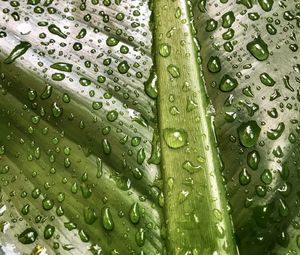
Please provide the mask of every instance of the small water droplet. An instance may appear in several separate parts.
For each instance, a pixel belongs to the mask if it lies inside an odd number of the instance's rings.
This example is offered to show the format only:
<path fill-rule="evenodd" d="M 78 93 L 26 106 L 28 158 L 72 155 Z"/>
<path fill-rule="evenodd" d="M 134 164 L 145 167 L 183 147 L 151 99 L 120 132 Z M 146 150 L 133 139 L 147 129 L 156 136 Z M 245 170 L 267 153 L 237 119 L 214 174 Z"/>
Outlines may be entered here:
<path fill-rule="evenodd" d="M 109 208 L 108 207 L 104 207 L 102 210 L 101 215 L 102 220 L 102 224 L 105 230 L 112 231 L 114 228 L 114 222 Z"/>
<path fill-rule="evenodd" d="M 134 203 L 131 208 L 129 214 L 130 220 L 133 224 L 137 224 L 140 220 L 140 212 L 139 205 L 138 203 Z"/>
<path fill-rule="evenodd" d="M 173 78 L 177 78 L 180 77 L 180 72 L 178 67 L 172 64 L 170 64 L 169 66 L 168 64 L 167 70 Z"/>
<path fill-rule="evenodd" d="M 258 168 L 258 167 L 260 160 L 260 155 L 258 151 L 254 150 L 250 152 L 249 151 L 247 158 L 247 162 L 248 166 L 254 170 L 257 170 Z"/>
<path fill-rule="evenodd" d="M 163 57 L 168 57 L 171 53 L 171 46 L 169 44 L 165 43 L 161 43 L 159 46 L 159 54 Z"/>

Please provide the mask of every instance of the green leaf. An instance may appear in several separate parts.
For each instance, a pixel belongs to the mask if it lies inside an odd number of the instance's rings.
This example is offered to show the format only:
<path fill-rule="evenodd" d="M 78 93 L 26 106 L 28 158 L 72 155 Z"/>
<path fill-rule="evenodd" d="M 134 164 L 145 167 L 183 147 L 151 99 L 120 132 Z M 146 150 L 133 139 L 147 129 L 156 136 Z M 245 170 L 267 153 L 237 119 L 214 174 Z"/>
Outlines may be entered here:
<path fill-rule="evenodd" d="M 299 8 L 297 1 L 249 0 L 199 0 L 195 1 L 177 0 L 138 1 L 120 0 L 30 1 L 1 1 L 0 10 L 0 207 L 1 254 L 202 254 L 296 254 L 300 247 L 299 218 L 300 120 L 299 108 L 300 96 L 300 67 L 298 62 Z"/>
<path fill-rule="evenodd" d="M 224 165 L 224 174 L 226 178 L 232 213 L 240 254 L 297 254 L 299 250 L 299 196 L 299 172 L 300 160 L 299 141 L 300 131 L 299 62 L 298 56 L 299 20 L 297 16 L 300 7 L 293 1 L 254 1 L 250 0 L 230 1 L 201 0 L 193 2 L 193 10 L 198 39 L 201 45 L 201 55 L 203 60 L 204 72 L 208 93 L 216 110 L 216 130 L 220 150 Z M 235 79 L 236 85 L 229 93 L 218 87 L 225 75 Z M 212 17 L 216 22 L 214 30 L 208 29 L 204 26 Z M 231 16 L 231 25 L 224 26 L 224 16 Z"/>
<path fill-rule="evenodd" d="M 36 1 L 36 7 L 26 1 L 19 1 L 15 8 L 11 2 L 1 1 L 0 19 L 8 21 L 1 25 L 0 52 L 1 87 L 0 120 L 0 173 L 1 201 L 1 252 L 7 254 L 39 254 L 45 250 L 49 254 L 162 254 L 165 249 L 163 234 L 163 211 L 159 204 L 161 189 L 159 182 L 161 175 L 159 167 L 147 161 L 159 162 L 158 149 L 151 148 L 157 121 L 155 101 L 145 94 L 143 83 L 147 81 L 152 63 L 150 55 L 151 43 L 151 33 L 148 25 L 150 14 L 147 2 L 111 1 L 47 1 L 45 8 Z M 11 15 L 12 11 L 18 13 L 20 20 L 15 20 Z M 116 45 L 108 45 L 113 37 Z"/>

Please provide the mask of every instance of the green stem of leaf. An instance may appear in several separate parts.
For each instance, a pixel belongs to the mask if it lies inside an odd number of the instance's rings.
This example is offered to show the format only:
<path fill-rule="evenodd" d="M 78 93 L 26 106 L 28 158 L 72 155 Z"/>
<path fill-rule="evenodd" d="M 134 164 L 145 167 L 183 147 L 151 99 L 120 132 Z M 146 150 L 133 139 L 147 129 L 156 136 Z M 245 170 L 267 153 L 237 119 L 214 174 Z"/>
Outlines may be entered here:
<path fill-rule="evenodd" d="M 195 40 L 190 11 L 190 3 L 184 0 L 158 0 L 153 3 L 155 62 L 158 79 L 159 95 L 158 99 L 159 105 L 159 123 L 161 132 L 162 158 L 162 167 L 164 182 L 165 214 L 167 230 L 167 245 L 169 254 L 238 254 L 234 239 L 231 221 L 227 207 L 224 185 L 222 180 L 221 167 L 213 126 L 212 107 L 209 102 L 205 88 L 202 71 L 198 45 Z"/>

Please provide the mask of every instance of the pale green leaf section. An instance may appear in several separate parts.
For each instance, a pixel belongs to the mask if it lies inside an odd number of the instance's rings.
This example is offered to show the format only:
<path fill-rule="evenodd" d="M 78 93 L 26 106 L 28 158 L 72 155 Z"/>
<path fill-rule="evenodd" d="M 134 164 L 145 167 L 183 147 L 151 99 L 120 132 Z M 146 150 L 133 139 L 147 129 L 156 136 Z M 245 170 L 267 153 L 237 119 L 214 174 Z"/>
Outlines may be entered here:
<path fill-rule="evenodd" d="M 203 255 L 222 254 L 233 255 L 237 253 L 231 222 L 229 215 L 221 173 L 221 166 L 218 156 L 217 146 L 213 130 L 213 124 L 212 107 L 208 99 L 203 78 L 198 46 L 194 37 L 192 23 L 193 19 L 190 13 L 191 4 L 187 1 L 178 1 L 165 0 L 153 2 L 153 7 L 155 60 L 156 69 L 158 77 L 159 99 L 159 123 L 161 136 L 163 177 L 164 181 L 165 217 L 167 229 L 167 246 L 170 254 L 199 254 Z"/>

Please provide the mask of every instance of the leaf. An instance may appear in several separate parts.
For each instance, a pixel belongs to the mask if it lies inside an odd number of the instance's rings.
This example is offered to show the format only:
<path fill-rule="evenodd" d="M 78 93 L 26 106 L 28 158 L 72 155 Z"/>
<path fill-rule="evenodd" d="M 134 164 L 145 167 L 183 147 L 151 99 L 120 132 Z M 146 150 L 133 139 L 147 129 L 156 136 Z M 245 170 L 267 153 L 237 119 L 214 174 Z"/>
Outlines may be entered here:
<path fill-rule="evenodd" d="M 1 49 L 0 54 L 1 88 L 0 119 L 1 223 L 1 252 L 7 254 L 40 254 L 41 252 L 67 254 L 162 254 L 165 248 L 163 237 L 163 213 L 158 201 L 162 190 L 157 183 L 161 175 L 159 167 L 146 161 L 155 157 L 151 144 L 154 130 L 156 126 L 155 102 L 144 93 L 144 83 L 149 75 L 152 62 L 150 55 L 151 43 L 151 33 L 148 25 L 150 12 L 146 1 L 113 1 L 88 1 L 43 1 L 35 4 L 22 1 L 12 3 L 1 1 Z"/>
<path fill-rule="evenodd" d="M 299 25 L 298 5 L 292 2 L 267 0 L 263 1 L 241 0 L 158 1 L 149 2 L 153 17 L 151 24 L 148 2 L 120 0 L 62 1 L 46 0 L 42 1 L 1 1 L 0 56 L 1 85 L 0 116 L 0 226 L 1 234 L 0 252 L 6 254 L 169 254 L 237 254 L 220 170 L 221 166 L 212 126 L 215 118 L 218 143 L 225 167 L 224 171 L 238 245 L 241 254 L 295 254 L 300 245 L 298 232 L 299 194 L 297 187 L 299 175 L 299 66 L 297 60 Z"/>
<path fill-rule="evenodd" d="M 221 153 L 225 168 L 224 173 L 226 179 L 236 234 L 241 254 L 297 254 L 299 247 L 298 215 L 299 211 L 299 168 L 300 162 L 299 139 L 300 129 L 299 122 L 300 118 L 299 109 L 299 70 L 298 55 L 299 19 L 297 18 L 298 8 L 292 1 L 254 1 L 250 0 L 228 1 L 201 0 L 194 2 L 193 9 L 198 39 L 201 45 L 201 55 L 203 59 L 204 72 L 208 93 L 216 110 L 216 131 Z M 257 142 L 254 136 L 245 143 L 240 133 L 242 127 L 251 132 L 248 124 L 255 122 L 260 131 Z M 234 80 L 235 88 L 227 92 L 221 89 L 224 77 L 229 77 Z"/>
<path fill-rule="evenodd" d="M 192 16 L 190 16 L 191 6 L 187 1 L 164 1 L 153 1 L 154 41 L 155 54 L 155 64 L 158 80 L 159 125 L 161 133 L 162 165 L 163 172 L 165 203 L 165 217 L 167 232 L 167 246 L 169 254 L 237 254 L 237 250 L 233 236 L 221 174 L 221 167 L 212 125 L 213 117 L 210 110 L 211 105 L 207 97 L 204 80 L 202 78 L 198 45 L 195 41 L 191 24 Z"/>
<path fill-rule="evenodd" d="M 4 171 L 3 203 L 10 213 L 4 211 L 3 220 L 11 225 L 6 229 L 2 249 L 6 253 L 11 249 L 37 254 L 56 250 L 63 253 L 84 254 L 125 254 L 164 254 L 167 246 L 168 253 L 189 254 L 211 254 L 217 250 L 228 255 L 236 253 L 220 170 L 220 165 L 212 126 L 212 118 L 199 64 L 198 50 L 192 34 L 190 7 L 185 1 L 179 1 L 177 7 L 169 0 L 167 4 L 172 11 L 167 19 L 156 19 L 166 4 L 163 0 L 154 4 L 154 25 L 156 34 L 167 33 L 174 23 L 181 32 L 174 36 L 182 45 L 175 43 L 170 54 L 168 44 L 160 45 L 155 36 L 157 76 L 151 68 L 150 47 L 151 36 L 148 25 L 150 12 L 144 1 L 129 5 L 129 1 L 112 3 L 107 1 L 76 2 L 59 4 L 62 15 L 56 8 L 56 2 L 44 2 L 48 8 L 26 6 L 40 3 L 3 4 L 6 9 L 25 10 L 15 22 L 10 19 L 7 25 L 0 57 L 5 60 L 1 64 L 3 93 L 1 103 L 1 141 L 3 151 L 1 159 Z M 170 92 L 169 77 L 186 86 L 179 98 L 180 118 L 169 114 L 167 100 Z M 159 110 L 160 140 L 164 142 L 161 148 L 156 130 L 157 124 L 156 105 L 152 98 L 157 98 L 156 79 L 159 86 Z M 160 151 L 163 155 L 163 175 L 157 165 L 160 161 Z M 176 53 L 187 59 L 183 63 Z M 195 127 L 189 124 L 198 118 Z M 159 56 L 170 57 L 164 62 Z M 187 46 L 181 41 L 187 36 Z M 182 92 L 178 85 L 176 94 Z M 29 15 L 29 20 L 24 19 L 23 15 Z M 170 185 L 174 187 L 171 195 Z M 24 249 L 20 242 L 27 245 Z M 184 23 L 179 18 L 186 18 Z"/>

